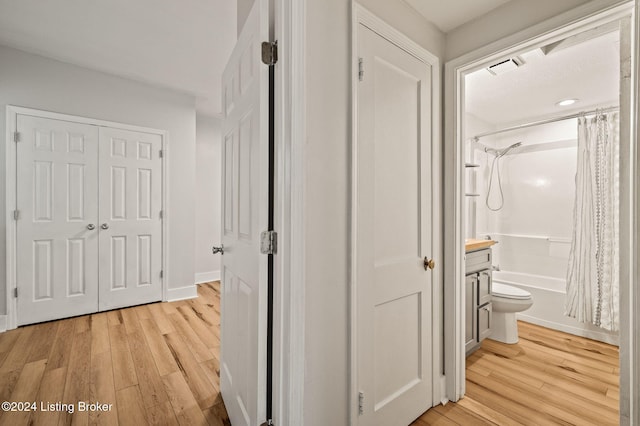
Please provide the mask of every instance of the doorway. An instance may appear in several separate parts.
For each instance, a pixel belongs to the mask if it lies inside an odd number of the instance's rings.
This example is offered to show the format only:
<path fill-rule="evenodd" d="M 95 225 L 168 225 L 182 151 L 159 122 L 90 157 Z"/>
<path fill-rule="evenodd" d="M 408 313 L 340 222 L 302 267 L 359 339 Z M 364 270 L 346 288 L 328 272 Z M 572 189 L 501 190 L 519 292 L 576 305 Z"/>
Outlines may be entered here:
<path fill-rule="evenodd" d="M 352 332 L 355 349 L 352 355 L 352 370 L 355 375 L 352 390 L 358 402 L 353 424 L 368 425 L 380 424 L 397 425 L 408 424 L 434 405 L 440 376 L 438 303 L 439 295 L 436 254 L 439 246 L 435 240 L 438 203 L 436 196 L 438 128 L 437 122 L 439 71 L 437 58 L 411 42 L 361 7 L 356 6 L 354 49 L 357 66 L 354 81 L 355 90 L 352 205 L 353 249 L 353 287 Z"/>
<path fill-rule="evenodd" d="M 552 45 L 558 46 L 568 39 L 578 40 L 583 36 L 616 24 L 620 32 L 620 63 L 622 67 L 619 92 L 621 97 L 616 100 L 620 110 L 620 182 L 630 182 L 630 170 L 635 170 L 634 149 L 631 143 L 631 119 L 633 112 L 630 101 L 631 87 L 629 61 L 625 59 L 631 56 L 629 42 L 631 35 L 632 4 L 613 7 L 587 18 L 576 16 L 570 25 L 558 29 L 557 24 L 545 31 L 537 28 L 519 34 L 521 40 L 529 40 L 515 45 L 509 45 L 500 50 L 494 46 L 453 61 L 446 66 L 450 78 L 449 93 L 456 93 L 455 99 L 451 99 L 451 119 L 448 125 L 449 134 L 455 142 L 447 146 L 447 164 L 455 164 L 455 168 L 446 174 L 446 181 L 451 195 L 446 204 L 456 213 L 454 219 L 448 221 L 446 231 L 456 236 L 446 250 L 449 269 L 453 274 L 446 279 L 456 283 L 448 289 L 445 298 L 446 326 L 451 332 L 452 339 L 445 346 L 454 355 L 447 363 L 449 399 L 456 401 L 465 393 L 464 368 L 464 347 L 461 343 L 464 337 L 464 317 L 457 306 L 462 306 L 464 295 L 464 249 L 465 231 L 475 219 L 470 214 L 474 209 L 468 206 L 474 202 L 465 199 L 465 184 L 469 183 L 464 167 L 465 163 L 472 164 L 469 155 L 470 140 L 476 134 L 484 135 L 483 131 L 467 132 L 468 119 L 465 115 L 464 105 L 468 88 L 466 78 L 479 70 L 485 69 L 526 52 Z M 634 274 L 628 269 L 634 263 L 632 255 L 634 247 L 621 239 L 620 258 L 620 300 L 631 291 L 629 277 Z M 635 209 L 630 202 L 634 189 L 629 186 L 621 187 L 620 198 L 620 235 L 631 235 L 631 219 L 635 217 Z M 620 420 L 629 417 L 628 402 L 633 393 L 628 386 L 630 379 L 622 373 L 621 377 Z M 540 152 L 541 147 L 534 148 L 521 148 L 515 140 L 502 146 L 488 147 L 484 153 L 489 155 L 492 151 L 499 154 L 510 147 L 514 156 L 518 149 L 530 152 Z M 625 339 L 621 339 L 621 372 L 629 368 L 630 360 L 626 354 L 625 345 L 630 345 L 625 333 Z M 555 235 L 546 236 L 541 234 L 556 252 L 565 241 Z M 624 334 L 629 326 L 630 314 L 621 303 L 621 329 Z M 537 236 L 513 232 L 503 232 L 508 239 Z M 610 106 L 601 103 L 596 109 Z M 495 208 L 495 199 L 488 203 Z M 486 181 L 488 175 L 478 179 Z M 477 197 L 477 204 L 484 200 Z M 590 109 L 584 108 L 587 115 Z M 506 245 L 502 249 L 509 250 Z"/>

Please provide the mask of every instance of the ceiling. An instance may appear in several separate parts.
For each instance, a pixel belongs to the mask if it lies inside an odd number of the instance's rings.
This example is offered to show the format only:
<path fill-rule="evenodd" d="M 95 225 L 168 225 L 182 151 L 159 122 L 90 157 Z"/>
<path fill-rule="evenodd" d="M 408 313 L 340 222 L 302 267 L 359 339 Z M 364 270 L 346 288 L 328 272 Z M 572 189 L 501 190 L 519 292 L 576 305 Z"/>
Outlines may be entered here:
<path fill-rule="evenodd" d="M 199 113 L 215 115 L 221 112 L 221 74 L 236 40 L 236 2 L 227 0 L 111 0 L 103 1 L 71 0 L 0 0 L 0 44 L 70 63 L 190 94 L 196 97 L 196 106 Z"/>
<path fill-rule="evenodd" d="M 499 6 L 511 0 L 448 0 L 444 1 L 440 0 L 404 0 L 429 21 L 436 25 L 441 31 L 446 33 L 455 28 L 478 17 L 483 15 Z"/>
<path fill-rule="evenodd" d="M 619 92 L 619 33 L 614 31 L 592 37 L 573 45 L 570 40 L 548 47 L 546 56 L 541 53 L 539 58 L 531 59 L 516 69 L 499 75 L 493 75 L 484 68 L 467 76 L 465 82 L 465 110 L 489 124 L 496 126 L 514 124 L 606 106 L 617 105 Z M 575 97 L 579 101 L 569 107 L 560 107 L 556 105 L 559 100 Z"/>

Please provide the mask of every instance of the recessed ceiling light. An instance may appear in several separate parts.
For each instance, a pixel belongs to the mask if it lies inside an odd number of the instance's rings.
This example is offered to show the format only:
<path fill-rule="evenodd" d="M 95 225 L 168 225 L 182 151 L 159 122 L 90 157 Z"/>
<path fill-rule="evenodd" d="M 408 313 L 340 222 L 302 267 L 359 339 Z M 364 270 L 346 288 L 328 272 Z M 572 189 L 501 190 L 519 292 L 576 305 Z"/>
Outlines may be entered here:
<path fill-rule="evenodd" d="M 579 100 L 577 99 L 565 99 L 556 103 L 557 106 L 568 106 L 573 104 L 577 102 Z"/>

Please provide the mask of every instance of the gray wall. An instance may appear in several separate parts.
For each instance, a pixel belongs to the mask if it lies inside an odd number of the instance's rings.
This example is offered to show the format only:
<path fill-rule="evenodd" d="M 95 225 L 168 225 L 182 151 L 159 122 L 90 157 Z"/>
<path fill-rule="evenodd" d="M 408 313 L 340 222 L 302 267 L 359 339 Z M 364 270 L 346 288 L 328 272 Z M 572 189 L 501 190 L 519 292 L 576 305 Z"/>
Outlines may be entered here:
<path fill-rule="evenodd" d="M 360 0 L 358 3 L 394 27 L 433 54 L 441 59 L 444 57 L 445 43 L 445 34 L 440 31 L 437 27 L 412 8 L 402 0 Z"/>
<path fill-rule="evenodd" d="M 516 33 L 590 1 L 591 0 L 534 0 L 513 0 L 482 16 L 447 33 L 446 38 L 446 60 L 452 59 L 507 36 Z M 619 1 L 613 0 L 608 3 L 616 3 Z"/>
<path fill-rule="evenodd" d="M 170 245 L 168 272 L 169 288 L 177 288 L 193 285 L 194 271 L 194 222 L 195 148 L 195 101 L 193 97 L 158 88 L 0 46 L 0 108 L 4 114 L 7 105 L 20 106 L 167 130 L 169 134 L 168 206 L 167 213 L 170 225 L 168 236 Z M 0 150 L 0 174 L 4 180 L 0 187 L 0 314 L 6 313 L 5 217 L 5 179 L 6 149 L 3 141 Z M 0 118 L 0 135 L 5 135 L 6 119 Z"/>

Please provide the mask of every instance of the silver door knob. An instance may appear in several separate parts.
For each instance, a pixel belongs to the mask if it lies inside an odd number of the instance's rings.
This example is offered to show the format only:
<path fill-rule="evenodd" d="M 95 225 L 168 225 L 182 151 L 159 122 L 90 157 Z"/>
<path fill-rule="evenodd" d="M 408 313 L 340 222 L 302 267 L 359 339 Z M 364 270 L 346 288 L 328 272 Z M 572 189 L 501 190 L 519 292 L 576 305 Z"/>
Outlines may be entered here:
<path fill-rule="evenodd" d="M 89 224 L 85 227 L 89 230 L 93 230 L 95 229 L 95 225 L 93 224 Z"/>
<path fill-rule="evenodd" d="M 104 230 L 109 229 L 109 225 L 107 223 L 103 223 L 101 226 L 101 230 L 102 229 Z"/>
<path fill-rule="evenodd" d="M 222 256 L 224 253 L 224 245 L 222 245 L 219 247 L 213 246 L 212 249 L 212 253 L 215 254 L 220 253 Z"/>

